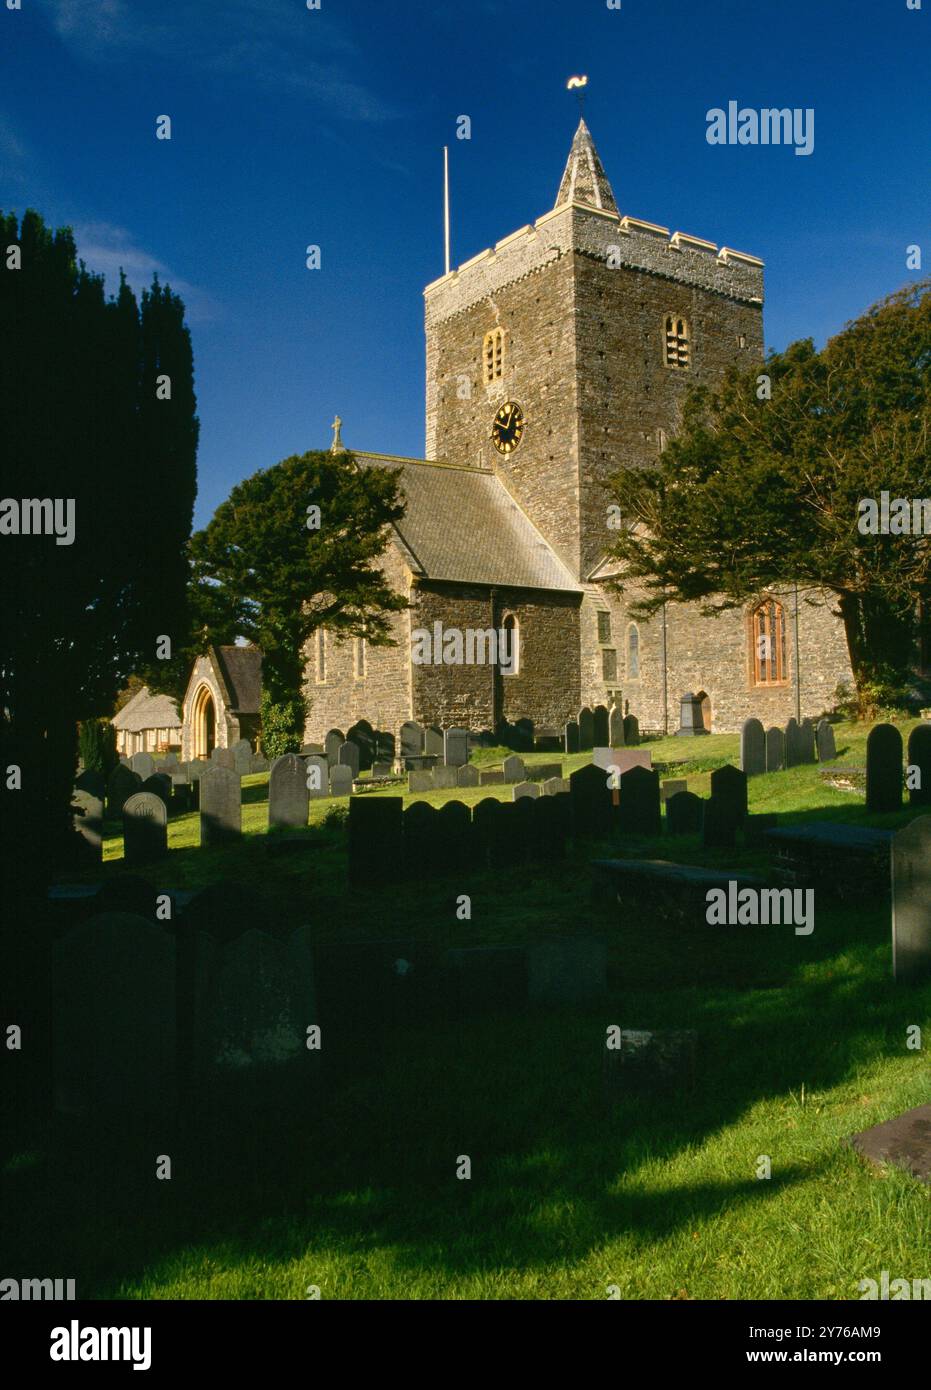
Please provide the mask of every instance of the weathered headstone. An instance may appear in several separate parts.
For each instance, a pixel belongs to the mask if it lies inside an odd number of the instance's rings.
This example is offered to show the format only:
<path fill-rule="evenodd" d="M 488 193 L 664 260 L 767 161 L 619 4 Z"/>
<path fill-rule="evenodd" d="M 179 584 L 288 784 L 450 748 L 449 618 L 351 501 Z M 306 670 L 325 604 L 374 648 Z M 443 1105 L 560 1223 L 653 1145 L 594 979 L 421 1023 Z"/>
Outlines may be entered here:
<path fill-rule="evenodd" d="M 879 813 L 897 811 L 902 807 L 902 768 L 903 746 L 901 734 L 895 726 L 890 724 L 878 724 L 871 729 L 867 738 L 866 753 L 866 807 L 868 812 Z"/>
<path fill-rule="evenodd" d="M 608 708 L 602 704 L 594 706 L 593 715 L 593 744 L 597 746 L 607 746 L 609 742 L 609 729 L 610 725 Z"/>
<path fill-rule="evenodd" d="M 324 740 L 324 747 L 328 762 L 331 768 L 338 763 L 340 750 L 345 740 L 343 733 L 339 729 L 333 728 L 328 731 Z"/>
<path fill-rule="evenodd" d="M 911 982 L 931 978 L 931 815 L 921 815 L 892 838 L 892 898 L 893 968 L 896 981 Z"/>
<path fill-rule="evenodd" d="M 766 732 L 766 772 L 783 771 L 786 765 L 785 756 L 785 737 L 781 728 L 771 726 Z"/>
<path fill-rule="evenodd" d="M 210 847 L 238 839 L 241 834 L 241 779 L 233 769 L 216 764 L 205 772 L 200 781 L 200 818 L 201 846 Z"/>
<path fill-rule="evenodd" d="M 479 785 L 500 785 L 505 783 L 505 776 L 502 769 L 488 769 L 479 771 Z"/>
<path fill-rule="evenodd" d="M 52 987 L 53 1075 L 56 1108 L 74 1115 L 118 1111 L 128 1118 L 143 1111 L 167 1112 L 174 1101 L 175 1071 L 175 942 L 163 928 L 130 913 L 114 912 L 95 916 L 56 941 L 52 949 Z"/>
<path fill-rule="evenodd" d="M 589 764 L 572 773 L 569 779 L 572 808 L 573 835 L 585 837 L 607 835 L 610 830 L 612 809 L 611 794 L 608 788 L 608 778 L 606 772 L 593 764 Z"/>
<path fill-rule="evenodd" d="M 502 822 L 501 809 L 504 804 L 496 798 L 488 798 L 482 800 L 474 807 L 472 819 L 475 851 L 482 865 L 486 864 L 496 845 L 501 834 Z"/>
<path fill-rule="evenodd" d="M 401 725 L 400 734 L 400 756 L 403 766 L 407 771 L 407 760 L 420 757 L 424 751 L 424 731 L 421 725 L 415 721 L 407 721 Z"/>
<path fill-rule="evenodd" d="M 403 811 L 402 824 L 404 865 L 408 876 L 412 878 L 429 878 L 437 873 L 437 810 L 427 802 L 415 802 Z"/>
<path fill-rule="evenodd" d="M 367 720 L 363 719 L 356 722 L 347 732 L 346 741 L 355 743 L 359 750 L 359 771 L 369 771 L 375 759 L 375 732 L 371 724 Z"/>
<path fill-rule="evenodd" d="M 794 717 L 790 717 L 786 725 L 784 733 L 785 759 L 785 767 L 789 768 L 800 765 L 805 761 L 804 752 L 804 743 L 799 724 Z"/>
<path fill-rule="evenodd" d="M 680 698 L 680 726 L 677 732 L 677 736 L 693 736 L 708 735 L 710 731 L 704 727 L 701 698 L 689 691 Z"/>
<path fill-rule="evenodd" d="M 914 727 L 909 735 L 907 752 L 909 799 L 911 805 L 922 807 L 931 805 L 931 722 L 926 721 Z"/>
<path fill-rule="evenodd" d="M 87 845 L 89 853 L 88 857 L 98 860 L 102 860 L 102 842 L 104 803 L 101 797 L 93 795 L 90 791 L 76 788 L 72 794 L 71 803 L 73 814 L 73 827 L 80 835 Z"/>
<path fill-rule="evenodd" d="M 233 744 L 231 749 L 234 770 L 242 777 L 252 774 L 252 748 L 248 740 L 240 739 Z"/>
<path fill-rule="evenodd" d="M 821 719 L 818 724 L 815 733 L 818 762 L 827 762 L 837 757 L 833 727 L 827 719 Z"/>
<path fill-rule="evenodd" d="M 516 745 L 518 751 L 525 752 L 533 751 L 534 745 L 534 721 L 523 716 L 515 721 Z"/>
<path fill-rule="evenodd" d="M 114 818 L 120 815 L 126 799 L 142 788 L 142 779 L 139 774 L 129 767 L 121 763 L 112 769 L 107 782 L 107 810 L 110 817 Z"/>
<path fill-rule="evenodd" d="M 526 775 L 523 759 L 518 754 L 513 754 L 503 760 L 503 769 L 504 781 L 508 783 L 516 783 L 524 780 Z"/>
<path fill-rule="evenodd" d="M 666 802 L 666 826 L 667 834 L 676 836 L 702 833 L 704 803 L 700 797 L 688 791 L 675 793 Z"/>
<path fill-rule="evenodd" d="M 136 753 L 132 756 L 131 763 L 133 770 L 137 772 L 144 782 L 155 770 L 155 765 L 154 758 L 147 752 L 141 751 Z"/>
<path fill-rule="evenodd" d="M 375 741 L 375 763 L 388 764 L 393 768 L 396 755 L 395 735 L 391 731 L 376 730 L 374 735 Z"/>
<path fill-rule="evenodd" d="M 480 774 L 479 770 L 475 765 L 467 764 L 457 768 L 457 785 L 460 787 L 471 787 L 480 785 Z"/>
<path fill-rule="evenodd" d="M 748 811 L 747 777 L 746 773 L 730 765 L 722 767 L 711 772 L 710 783 L 712 797 L 720 801 L 732 818 L 735 829 L 740 827 L 746 819 Z"/>
<path fill-rule="evenodd" d="M 340 746 L 338 753 L 338 764 L 347 767 L 351 770 L 353 778 L 358 778 L 360 770 L 360 750 L 358 744 L 347 739 Z"/>
<path fill-rule="evenodd" d="M 127 864 L 140 865 L 156 861 L 167 853 L 167 806 L 163 800 L 152 792 L 140 791 L 129 797 L 124 804 L 122 813 L 123 825 L 124 857 Z"/>
<path fill-rule="evenodd" d="M 546 779 L 540 784 L 543 796 L 551 797 L 561 793 L 564 789 L 562 776 L 557 776 Z"/>
<path fill-rule="evenodd" d="M 231 748 L 214 748 L 211 754 L 211 760 L 214 765 L 230 770 L 235 771 L 235 760 L 233 752 Z"/>
<path fill-rule="evenodd" d="M 307 769 L 304 759 L 295 754 L 285 754 L 274 761 L 270 772 L 268 788 L 268 829 L 303 829 L 308 825 L 309 796 L 307 781 Z"/>
<path fill-rule="evenodd" d="M 639 729 L 639 723 L 637 717 L 633 715 L 629 715 L 624 718 L 623 724 L 624 726 L 624 743 L 629 747 L 634 747 L 638 745 L 640 740 Z"/>
<path fill-rule="evenodd" d="M 522 798 L 538 798 L 540 795 L 540 789 L 539 784 L 525 781 L 514 785 L 512 791 L 512 799 L 516 801 Z"/>
<path fill-rule="evenodd" d="M 141 790 L 157 796 L 164 802 L 166 809 L 171 805 L 172 787 L 171 778 L 166 774 L 157 771 L 144 780 Z"/>
<path fill-rule="evenodd" d="M 422 793 L 434 791 L 434 769 L 412 769 L 408 774 L 408 789 L 410 793 Z"/>
<path fill-rule="evenodd" d="M 661 782 L 660 791 L 661 801 L 665 803 L 673 796 L 688 790 L 688 783 L 686 778 L 679 779 L 666 779 Z"/>
<path fill-rule="evenodd" d="M 453 727 L 446 730 L 444 736 L 444 759 L 447 766 L 459 767 L 465 765 L 468 761 L 468 730 L 460 727 Z"/>
<path fill-rule="evenodd" d="M 564 731 L 564 746 L 566 754 L 573 754 L 580 752 L 580 734 L 578 722 L 574 720 L 569 720 L 565 722 Z"/>
<path fill-rule="evenodd" d="M 329 772 L 329 781 L 330 795 L 336 797 L 348 796 L 352 793 L 354 777 L 352 767 L 342 763 L 338 763 L 331 766 Z"/>
<path fill-rule="evenodd" d="M 752 717 L 744 721 L 740 734 L 740 767 L 747 776 L 760 775 L 766 771 L 766 735 L 761 721 Z"/>
<path fill-rule="evenodd" d="M 350 885 L 355 888 L 367 888 L 378 889 L 397 880 L 403 867 L 403 797 L 353 797 L 350 802 L 348 847 L 349 851 L 348 871 Z"/>
<path fill-rule="evenodd" d="M 527 780 L 544 781 L 552 777 L 562 777 L 562 762 L 538 763 L 526 769 Z"/>
<path fill-rule="evenodd" d="M 459 767 L 455 765 L 438 764 L 433 770 L 433 785 L 436 790 L 447 790 L 457 788 Z"/>
<path fill-rule="evenodd" d="M 659 835 L 661 831 L 661 816 L 659 775 L 657 771 L 639 767 L 634 767 L 620 775 L 619 829 L 626 835 Z"/>
<path fill-rule="evenodd" d="M 437 831 L 437 855 L 438 869 L 441 874 L 466 871 L 472 864 L 472 826 L 470 810 L 464 803 L 454 800 L 448 802 L 439 810 L 436 823 Z"/>
<path fill-rule="evenodd" d="M 607 744 L 612 747 L 624 747 L 624 721 L 623 710 L 620 705 L 615 705 L 610 708 Z"/>
<path fill-rule="evenodd" d="M 594 718 L 593 711 L 585 705 L 579 712 L 578 718 L 579 736 L 579 751 L 589 751 L 594 745 Z"/>
<path fill-rule="evenodd" d="M 326 755 L 315 753 L 303 758 L 305 781 L 307 786 L 308 796 L 310 800 L 327 798 L 329 791 L 329 767 Z"/>
<path fill-rule="evenodd" d="M 799 744 L 803 763 L 813 763 L 817 761 L 816 746 L 816 735 L 814 723 L 810 717 L 805 717 L 799 726 Z"/>

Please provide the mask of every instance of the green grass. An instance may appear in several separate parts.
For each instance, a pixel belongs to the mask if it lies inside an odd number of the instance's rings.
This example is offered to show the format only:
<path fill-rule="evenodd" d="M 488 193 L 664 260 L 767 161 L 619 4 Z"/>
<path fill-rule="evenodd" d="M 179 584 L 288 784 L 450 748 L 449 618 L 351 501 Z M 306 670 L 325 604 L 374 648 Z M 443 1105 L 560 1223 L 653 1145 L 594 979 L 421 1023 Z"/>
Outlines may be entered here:
<path fill-rule="evenodd" d="M 225 879 L 263 889 L 276 929 L 310 921 L 319 937 L 417 937 L 443 946 L 536 939 L 546 934 L 603 933 L 609 941 L 609 999 L 596 1007 L 373 1032 L 367 1066 L 328 1089 L 303 1115 L 214 1131 L 208 1152 L 181 1131 L 104 1137 L 75 1128 L 49 1146 L 40 1130 L 24 1133 L 6 1168 L 8 1265 L 77 1277 L 80 1297 L 302 1299 L 314 1284 L 326 1299 L 601 1299 L 616 1284 L 623 1298 L 856 1298 L 862 1277 L 927 1277 L 931 1232 L 931 1190 L 896 1169 L 873 1170 L 842 1144 L 844 1137 L 929 1099 L 931 988 L 896 988 L 890 977 L 889 900 L 845 905 L 820 902 L 813 936 L 797 938 L 789 927 L 689 932 L 645 908 L 636 919 L 590 897 L 587 862 L 609 846 L 578 846 L 566 863 L 403 886 L 377 895 L 347 890 L 344 833 L 320 824 L 330 803 L 313 803 L 309 854 L 271 859 L 266 853 L 264 777 L 247 779 L 243 844 L 236 850 L 200 851 L 195 815 L 171 823 L 172 857 L 152 880 L 175 887 Z M 611 1110 L 603 1101 L 601 1071 L 606 1026 L 696 1029 L 700 1039 L 697 1083 L 692 1091 L 636 1097 Z M 867 818 L 861 797 L 827 788 L 812 766 L 750 780 L 751 810 L 776 812 L 787 821 L 819 814 L 866 824 L 899 824 L 912 814 Z M 736 757 L 733 736 L 652 742 L 654 763 L 688 759 L 689 788 L 706 794 L 710 767 Z M 633 841 L 621 850 L 714 863 L 695 841 Z M 838 726 L 839 762 L 863 762 L 866 730 Z M 489 787 L 414 799 L 476 801 L 511 789 Z M 107 841 L 104 874 L 122 871 L 119 840 Z M 155 1181 L 155 1154 L 173 1157 L 172 1181 Z M 759 852 L 732 851 L 719 861 L 759 865 Z M 455 897 L 471 894 L 472 921 L 456 919 Z M 907 1028 L 922 1027 L 924 1050 L 906 1048 Z M 473 1161 L 470 1181 L 456 1180 L 457 1157 Z M 761 1154 L 772 1160 L 771 1180 L 755 1176 Z"/>

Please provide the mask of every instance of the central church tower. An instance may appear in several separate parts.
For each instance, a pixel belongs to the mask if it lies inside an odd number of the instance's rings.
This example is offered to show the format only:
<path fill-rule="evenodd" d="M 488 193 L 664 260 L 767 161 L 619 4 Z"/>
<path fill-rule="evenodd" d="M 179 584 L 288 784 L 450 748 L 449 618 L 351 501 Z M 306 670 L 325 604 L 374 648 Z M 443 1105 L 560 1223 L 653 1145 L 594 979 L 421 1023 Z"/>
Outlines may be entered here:
<path fill-rule="evenodd" d="M 594 581 L 610 540 L 604 482 L 623 465 L 652 465 L 677 427 L 682 400 L 690 383 L 715 381 L 731 363 L 747 366 L 763 357 L 761 260 L 621 213 L 584 120 L 575 135 L 553 209 L 428 286 L 425 292 L 426 360 L 426 457 L 461 466 L 493 471 L 582 586 Z"/>

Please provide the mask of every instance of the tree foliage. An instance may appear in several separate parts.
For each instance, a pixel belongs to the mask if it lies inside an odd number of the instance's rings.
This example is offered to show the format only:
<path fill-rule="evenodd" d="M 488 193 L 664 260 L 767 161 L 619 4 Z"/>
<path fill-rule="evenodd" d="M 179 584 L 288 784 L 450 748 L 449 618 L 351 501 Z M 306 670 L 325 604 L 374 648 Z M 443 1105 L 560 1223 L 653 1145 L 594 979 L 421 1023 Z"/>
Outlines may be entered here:
<path fill-rule="evenodd" d="M 620 561 L 619 588 L 634 584 L 641 595 L 634 609 L 646 617 L 667 600 L 698 602 L 706 613 L 739 606 L 769 589 L 792 583 L 833 595 L 844 624 L 857 687 L 903 689 L 913 656 L 917 606 L 931 597 L 931 538 L 918 534 L 863 534 L 858 525 L 861 499 L 918 498 L 929 495 L 929 427 L 931 423 L 931 284 L 924 282 L 903 289 L 871 308 L 818 351 L 810 340 L 796 343 L 749 372 L 730 371 L 716 388 L 696 388 L 687 398 L 680 432 L 665 450 L 656 469 L 625 469 L 611 481 L 624 523 L 611 553 Z"/>

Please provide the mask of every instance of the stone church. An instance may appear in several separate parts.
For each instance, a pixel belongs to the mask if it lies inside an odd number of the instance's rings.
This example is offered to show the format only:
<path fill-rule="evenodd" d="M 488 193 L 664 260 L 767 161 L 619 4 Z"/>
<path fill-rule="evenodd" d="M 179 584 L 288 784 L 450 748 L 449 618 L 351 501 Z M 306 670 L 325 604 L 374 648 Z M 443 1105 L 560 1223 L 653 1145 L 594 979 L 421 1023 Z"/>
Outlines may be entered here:
<path fill-rule="evenodd" d="M 603 483 L 623 465 L 651 466 L 676 431 L 681 404 L 691 383 L 715 381 L 729 364 L 749 365 L 763 357 L 763 262 L 754 256 L 621 213 L 584 120 L 577 129 L 553 208 L 426 287 L 426 459 L 409 459 L 359 451 L 336 435 L 333 448 L 349 447 L 360 465 L 395 466 L 408 504 L 382 565 L 411 608 L 394 620 L 395 648 L 379 648 L 317 632 L 306 667 L 307 741 L 319 741 L 332 725 L 345 730 L 360 717 L 395 733 L 405 720 L 492 730 L 501 719 L 531 718 L 538 729 L 557 730 L 584 705 L 623 703 L 646 730 L 675 732 L 683 693 L 698 694 L 709 730 L 733 731 L 751 714 L 769 725 L 830 709 L 838 682 L 851 680 L 843 629 L 826 595 L 790 592 L 768 593 L 744 610 L 704 619 L 691 606 L 671 604 L 649 623 L 634 621 L 628 610 L 634 595 L 611 592 L 609 496 Z M 505 633 L 508 660 L 412 661 L 412 640 L 422 631 Z"/>

